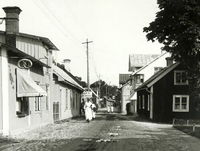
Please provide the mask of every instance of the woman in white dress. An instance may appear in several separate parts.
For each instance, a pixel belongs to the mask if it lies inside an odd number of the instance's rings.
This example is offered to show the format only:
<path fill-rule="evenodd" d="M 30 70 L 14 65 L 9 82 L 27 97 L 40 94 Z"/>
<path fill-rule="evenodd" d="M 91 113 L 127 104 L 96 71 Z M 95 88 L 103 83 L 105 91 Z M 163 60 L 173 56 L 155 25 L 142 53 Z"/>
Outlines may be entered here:
<path fill-rule="evenodd" d="M 88 100 L 90 99 L 87 99 L 84 106 L 85 114 L 86 121 L 89 122 L 92 120 L 92 103 Z"/>

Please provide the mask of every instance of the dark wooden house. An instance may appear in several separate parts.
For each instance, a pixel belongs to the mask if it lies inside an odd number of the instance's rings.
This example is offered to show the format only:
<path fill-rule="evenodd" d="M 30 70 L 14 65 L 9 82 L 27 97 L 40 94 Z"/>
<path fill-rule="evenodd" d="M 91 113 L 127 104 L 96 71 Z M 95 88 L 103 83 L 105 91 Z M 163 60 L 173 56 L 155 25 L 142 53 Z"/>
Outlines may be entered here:
<path fill-rule="evenodd" d="M 146 81 L 139 87 L 136 89 L 137 93 L 137 108 L 138 114 L 146 117 L 154 121 L 159 122 L 172 122 L 173 118 L 186 119 L 193 119 L 200 118 L 200 113 L 199 109 L 200 101 L 199 96 L 194 96 L 190 94 L 189 88 L 189 84 L 187 78 L 187 73 L 183 65 L 179 64 L 180 63 L 176 63 L 168 66 L 155 74 Z"/>

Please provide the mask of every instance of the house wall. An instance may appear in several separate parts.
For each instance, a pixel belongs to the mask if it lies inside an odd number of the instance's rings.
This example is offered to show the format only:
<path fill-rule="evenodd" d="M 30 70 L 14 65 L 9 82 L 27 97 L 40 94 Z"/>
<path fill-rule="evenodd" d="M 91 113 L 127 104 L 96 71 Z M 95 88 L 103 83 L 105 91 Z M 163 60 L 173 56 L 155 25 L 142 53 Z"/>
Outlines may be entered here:
<path fill-rule="evenodd" d="M 22 51 L 31 56 L 41 61 L 46 64 L 48 64 L 48 60 L 44 58 L 49 58 L 48 53 L 48 52 L 45 48 L 41 41 L 29 38 L 22 37 L 18 37 L 17 35 L 16 40 L 16 48 L 17 48 Z"/>
<path fill-rule="evenodd" d="M 161 68 L 166 67 L 166 60 L 165 58 L 170 56 L 168 55 L 170 54 L 166 53 L 164 54 L 159 58 L 150 64 L 145 68 L 139 72 L 137 73 L 140 74 L 144 74 L 144 81 L 145 81 L 151 77 L 155 72 L 154 68 L 157 67 L 163 67 Z"/>
<path fill-rule="evenodd" d="M 127 114 L 126 107 L 127 103 L 130 103 L 130 99 L 129 101 L 131 87 L 130 84 L 127 84 L 123 86 L 122 91 L 122 95 L 121 99 L 122 103 L 121 111 L 123 114 Z"/>
<path fill-rule="evenodd" d="M 199 98 L 195 98 L 190 95 L 188 85 L 174 85 L 174 71 L 177 70 L 184 70 L 184 66 L 178 66 L 153 85 L 153 120 L 157 122 L 172 122 L 172 119 L 175 118 L 189 119 L 200 118 L 200 112 L 195 109 L 196 103 L 195 101 L 199 101 Z M 190 96 L 189 101 L 189 112 L 173 112 L 173 95 L 188 95 Z M 139 113 L 140 115 L 144 115 L 149 118 L 149 114 L 145 108 L 144 110 L 140 110 Z M 141 90 L 137 92 L 139 97 L 139 95 L 145 95 L 149 93 L 145 90 Z"/>
<path fill-rule="evenodd" d="M 61 120 L 73 117 L 80 115 L 80 110 L 81 96 L 81 92 L 73 87 L 69 85 L 56 81 L 54 81 L 53 84 L 53 93 L 54 91 L 52 98 L 52 102 L 59 102 L 60 106 L 59 108 L 60 112 L 59 111 L 60 117 L 59 115 L 59 120 Z M 73 99 L 70 98 L 72 97 Z"/>
<path fill-rule="evenodd" d="M 154 120 L 157 121 L 166 122 L 171 122 L 174 117 L 183 118 L 187 118 L 189 117 L 191 113 L 191 108 L 189 113 L 187 112 L 173 112 L 172 107 L 173 109 L 173 95 L 177 94 L 178 95 L 187 95 L 189 94 L 189 90 L 187 85 L 174 85 L 174 70 L 183 70 L 185 69 L 181 66 L 179 66 L 173 70 L 160 80 L 154 85 Z M 192 102 L 190 98 L 190 103 Z"/>
<path fill-rule="evenodd" d="M 3 128 L 3 115 L 2 100 L 2 90 L 1 92 L 2 88 L 2 73 L 1 75 L 2 71 L 2 57 L 1 53 L 2 49 L 0 47 L 0 134 L 2 132 Z"/>
<path fill-rule="evenodd" d="M 48 96 L 40 97 L 40 109 L 39 111 L 35 111 L 35 97 L 29 97 L 29 115 L 28 115 L 24 117 L 18 117 L 16 113 L 17 102 L 16 87 L 16 79 L 17 81 L 16 69 L 18 69 L 18 67 L 16 66 L 18 59 L 14 59 L 10 58 L 9 61 L 9 67 L 8 65 L 9 73 L 9 121 L 10 125 L 9 129 L 11 134 L 20 133 L 24 131 L 48 124 L 53 122 L 52 111 L 52 104 L 50 101 L 50 92 L 51 86 L 50 88 L 51 82 L 51 73 L 49 72 L 43 72 L 48 70 L 43 68 L 46 68 L 33 63 L 33 65 L 30 69 L 30 75 L 33 80 L 39 83 L 40 87 L 47 91 Z"/>
<path fill-rule="evenodd" d="M 131 90 L 131 94 L 136 93 L 138 92 L 135 92 L 135 89 L 141 85 L 143 83 L 136 83 L 136 77 L 139 73 L 140 74 L 144 75 L 144 82 L 148 79 L 153 75 L 155 74 L 155 69 L 153 68 L 158 67 L 162 67 L 162 68 L 166 67 L 167 63 L 166 65 L 166 60 L 165 58 L 169 57 L 169 53 L 166 53 L 164 54 L 158 58 L 158 59 L 151 63 L 140 71 L 135 75 L 132 75 L 131 78 L 131 83 L 132 87 Z M 136 109 L 135 105 L 137 105 L 136 103 L 132 103 L 133 113 L 135 113 L 135 107 Z"/>
<path fill-rule="evenodd" d="M 140 90 L 142 91 L 138 91 L 137 94 L 137 113 L 142 116 L 147 117 L 151 116 L 150 115 L 150 111 L 148 109 L 148 103 L 149 103 L 150 106 L 150 102 L 148 102 L 148 100 L 148 95 L 150 99 L 150 94 L 149 92 L 145 90 Z M 143 100 L 144 98 L 144 102 Z"/>
<path fill-rule="evenodd" d="M 0 133 L 2 133 L 3 127 L 3 106 L 2 102 L 3 104 L 2 100 L 3 102 L 2 97 L 2 90 L 1 92 L 2 88 L 2 51 L 3 51 L 1 47 L 0 49 Z M 5 43 L 5 36 L 1 35 L 0 36 L 0 42 Z"/>

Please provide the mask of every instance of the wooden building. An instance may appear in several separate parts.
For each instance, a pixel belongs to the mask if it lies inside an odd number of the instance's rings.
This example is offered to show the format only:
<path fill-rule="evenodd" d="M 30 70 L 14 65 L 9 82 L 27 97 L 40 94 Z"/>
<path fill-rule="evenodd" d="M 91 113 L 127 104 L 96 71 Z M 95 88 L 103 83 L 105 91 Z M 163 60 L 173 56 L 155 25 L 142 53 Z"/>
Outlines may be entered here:
<path fill-rule="evenodd" d="M 56 65 L 53 65 L 53 83 L 52 88 L 53 86 L 53 92 L 51 92 L 55 95 L 52 95 L 53 109 L 53 117 L 54 121 L 62 120 L 65 119 L 80 115 L 81 95 L 81 94 L 84 90 L 81 85 L 77 82 L 76 78 L 69 72 L 66 70 L 61 68 Z"/>
<path fill-rule="evenodd" d="M 188 82 L 187 77 L 187 73 L 183 65 L 179 64 L 180 63 L 176 63 L 168 66 L 157 72 L 140 86 L 136 89 L 137 93 L 137 111 L 139 115 L 144 116 L 154 121 L 159 122 L 172 122 L 173 118 L 187 119 L 191 119 L 200 118 L 200 112 L 199 103 L 200 101 L 199 96 L 194 97 L 190 94 Z"/>

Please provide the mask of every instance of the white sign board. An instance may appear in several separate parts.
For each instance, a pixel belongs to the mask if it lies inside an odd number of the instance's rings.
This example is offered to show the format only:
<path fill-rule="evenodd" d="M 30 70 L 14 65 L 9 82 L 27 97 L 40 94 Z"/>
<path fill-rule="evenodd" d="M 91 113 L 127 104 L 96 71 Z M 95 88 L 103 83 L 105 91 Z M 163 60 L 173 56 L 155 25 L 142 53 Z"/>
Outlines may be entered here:
<path fill-rule="evenodd" d="M 82 98 L 92 98 L 92 92 L 90 91 L 84 91 L 82 94 Z"/>

